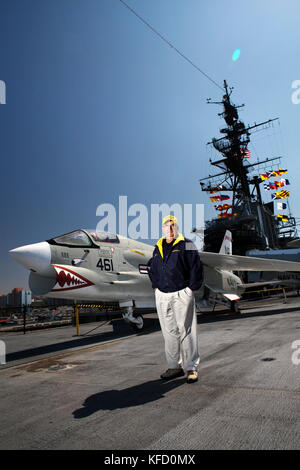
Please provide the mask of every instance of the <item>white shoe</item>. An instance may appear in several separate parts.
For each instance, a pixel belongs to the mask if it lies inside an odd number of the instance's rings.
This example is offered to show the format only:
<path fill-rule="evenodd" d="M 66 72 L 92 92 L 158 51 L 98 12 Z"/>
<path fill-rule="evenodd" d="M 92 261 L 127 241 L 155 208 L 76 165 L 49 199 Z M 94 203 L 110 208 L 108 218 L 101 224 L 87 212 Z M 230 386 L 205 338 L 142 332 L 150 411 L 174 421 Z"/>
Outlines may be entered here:
<path fill-rule="evenodd" d="M 193 383 L 197 381 L 198 379 L 198 372 L 196 370 L 192 370 L 187 372 L 187 383 Z"/>

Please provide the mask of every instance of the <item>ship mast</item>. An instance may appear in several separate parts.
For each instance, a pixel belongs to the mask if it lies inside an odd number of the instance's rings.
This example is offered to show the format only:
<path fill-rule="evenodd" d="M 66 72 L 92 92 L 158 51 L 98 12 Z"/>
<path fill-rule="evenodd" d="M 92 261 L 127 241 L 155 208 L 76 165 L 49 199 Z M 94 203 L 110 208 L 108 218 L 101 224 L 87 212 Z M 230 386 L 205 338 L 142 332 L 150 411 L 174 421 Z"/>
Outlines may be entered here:
<path fill-rule="evenodd" d="M 232 215 L 237 218 L 231 224 L 237 226 L 245 231 L 244 223 L 248 232 L 252 230 L 260 238 L 257 248 L 278 248 L 278 228 L 274 218 L 273 210 L 262 202 L 259 184 L 262 180 L 256 176 L 250 178 L 249 174 L 255 166 L 269 166 L 270 163 L 280 165 L 281 157 L 269 158 L 253 164 L 245 164 L 245 157 L 249 156 L 248 146 L 251 133 L 254 129 L 261 128 L 265 129 L 271 126 L 278 118 L 273 119 L 246 127 L 239 117 L 238 111 L 244 104 L 237 106 L 232 103 L 231 96 L 233 88 L 228 87 L 226 80 L 224 80 L 224 93 L 222 101 L 218 102 L 207 99 L 208 104 L 217 104 L 223 106 L 223 111 L 217 114 L 225 120 L 227 126 L 219 130 L 224 136 L 220 138 L 214 138 L 206 145 L 212 145 L 223 157 L 215 162 L 210 160 L 210 164 L 222 171 L 199 180 L 203 191 L 208 191 L 215 186 L 222 186 L 223 190 L 232 192 Z M 220 226 L 226 222 L 216 219 L 215 223 Z M 241 251 L 241 255 L 247 249 L 246 245 Z M 273 206 L 272 202 L 269 206 Z"/>

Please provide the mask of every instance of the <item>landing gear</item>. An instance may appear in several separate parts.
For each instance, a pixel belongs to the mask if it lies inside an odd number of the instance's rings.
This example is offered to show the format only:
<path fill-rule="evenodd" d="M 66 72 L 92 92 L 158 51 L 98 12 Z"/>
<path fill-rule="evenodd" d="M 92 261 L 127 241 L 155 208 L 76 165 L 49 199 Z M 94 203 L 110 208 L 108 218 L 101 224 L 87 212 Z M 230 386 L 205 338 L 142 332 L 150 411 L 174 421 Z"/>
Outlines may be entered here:
<path fill-rule="evenodd" d="M 144 321 L 142 315 L 139 315 L 135 317 L 135 321 L 136 320 L 139 322 L 137 323 L 131 323 L 131 325 L 134 331 L 139 332 L 143 330 L 144 326 Z"/>
<path fill-rule="evenodd" d="M 232 313 L 240 313 L 239 306 L 238 307 L 238 302 L 236 301 L 231 301 L 230 304 L 230 309 Z"/>
<path fill-rule="evenodd" d="M 133 313 L 133 307 L 131 306 L 127 306 L 129 307 L 125 307 L 125 311 L 122 315 L 123 319 L 128 323 L 131 325 L 134 330 L 134 331 L 139 332 L 143 330 L 144 326 L 144 321 L 142 315 L 138 315 L 134 316 Z"/>

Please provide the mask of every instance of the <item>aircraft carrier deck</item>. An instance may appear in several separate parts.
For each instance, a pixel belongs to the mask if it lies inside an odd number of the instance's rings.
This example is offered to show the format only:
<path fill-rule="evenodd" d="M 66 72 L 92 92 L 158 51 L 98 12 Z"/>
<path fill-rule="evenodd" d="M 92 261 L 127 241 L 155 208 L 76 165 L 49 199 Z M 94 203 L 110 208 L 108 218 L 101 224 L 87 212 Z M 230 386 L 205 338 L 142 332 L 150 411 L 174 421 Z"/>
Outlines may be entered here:
<path fill-rule="evenodd" d="M 229 314 L 224 310 L 215 315 L 205 313 L 198 316 L 198 334 L 201 358 L 198 383 L 187 384 L 184 377 L 167 382 L 160 380 L 159 376 L 166 368 L 162 335 L 155 315 L 148 316 L 146 332 L 134 334 L 128 325 L 118 327 L 118 332 L 107 324 L 101 329 L 81 338 L 75 337 L 76 329 L 71 327 L 23 333 L 7 333 L 0 336 L 7 346 L 7 364 L 0 366 L 0 390 L 1 410 L 0 449 L 36 449 L 177 450 L 226 449 L 300 449 L 300 365 L 293 363 L 292 356 L 297 351 L 292 348 L 293 341 L 300 340 L 300 298 L 289 295 L 285 305 L 280 297 L 253 301 L 244 301 L 241 305 L 241 314 Z M 86 324 L 81 327 L 81 334 L 93 327 Z"/>

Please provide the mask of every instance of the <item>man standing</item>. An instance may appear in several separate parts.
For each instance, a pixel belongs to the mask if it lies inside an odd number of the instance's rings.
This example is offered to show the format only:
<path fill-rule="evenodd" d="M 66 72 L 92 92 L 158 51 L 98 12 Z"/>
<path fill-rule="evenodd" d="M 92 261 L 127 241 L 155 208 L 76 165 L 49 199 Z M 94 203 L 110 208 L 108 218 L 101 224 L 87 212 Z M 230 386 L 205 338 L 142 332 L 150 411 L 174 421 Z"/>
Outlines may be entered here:
<path fill-rule="evenodd" d="M 178 226 L 176 217 L 169 215 L 163 218 L 163 231 L 165 237 L 160 238 L 155 246 L 149 268 L 149 274 L 155 293 L 156 307 L 165 343 L 165 351 L 168 368 L 166 372 L 162 374 L 161 378 L 166 380 L 185 375 L 183 368 L 187 371 L 187 383 L 198 381 L 198 367 L 200 359 L 198 351 L 197 330 L 197 321 L 196 317 L 194 292 L 201 287 L 203 280 L 203 270 L 197 249 L 193 242 L 178 232 Z"/>

